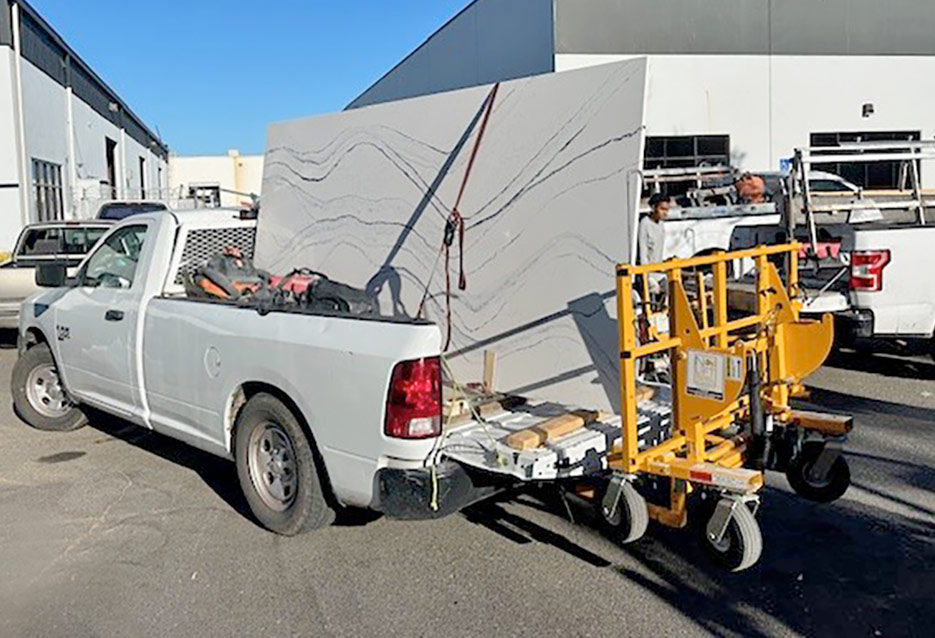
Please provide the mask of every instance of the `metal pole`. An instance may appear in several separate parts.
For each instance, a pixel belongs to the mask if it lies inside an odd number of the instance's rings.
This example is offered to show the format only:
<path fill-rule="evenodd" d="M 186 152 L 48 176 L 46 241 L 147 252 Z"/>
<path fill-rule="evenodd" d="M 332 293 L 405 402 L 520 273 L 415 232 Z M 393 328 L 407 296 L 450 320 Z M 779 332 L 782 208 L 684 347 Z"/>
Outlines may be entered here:
<path fill-rule="evenodd" d="M 13 2 L 11 8 L 12 29 L 14 60 L 15 96 L 15 106 L 16 140 L 18 155 L 20 206 L 20 219 L 23 226 L 30 222 L 28 189 L 30 180 L 27 159 L 24 118 L 25 118 L 23 99 L 22 83 L 20 9 L 18 2 Z"/>
<path fill-rule="evenodd" d="M 924 226 L 926 222 L 924 208 L 925 208 L 923 198 L 918 167 L 916 160 L 910 160 L 910 169 L 912 177 L 914 194 L 917 202 L 919 223 Z"/>

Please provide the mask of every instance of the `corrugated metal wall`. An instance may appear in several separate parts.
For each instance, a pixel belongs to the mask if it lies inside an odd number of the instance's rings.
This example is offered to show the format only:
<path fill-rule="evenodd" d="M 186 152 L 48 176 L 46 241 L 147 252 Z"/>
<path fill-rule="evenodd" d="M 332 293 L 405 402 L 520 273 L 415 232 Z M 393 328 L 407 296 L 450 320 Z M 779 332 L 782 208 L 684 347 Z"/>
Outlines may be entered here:
<path fill-rule="evenodd" d="M 11 13 L 8 0 L 0 0 L 0 46 L 5 45 L 12 45 L 11 17 Z"/>
<path fill-rule="evenodd" d="M 599 54 L 760 54 L 793 55 L 935 55 L 935 2 L 931 0 L 556 0 L 556 53 Z"/>
<path fill-rule="evenodd" d="M 76 97 L 85 102 L 105 119 L 126 130 L 127 134 L 138 143 L 164 159 L 168 158 L 168 149 L 122 102 L 53 31 L 29 5 L 20 1 L 20 25 L 22 56 L 62 86 L 71 86 Z M 9 0 L 0 0 L 0 43 L 2 45 L 5 31 L 9 31 L 10 11 Z M 119 105 L 120 112 L 113 111 L 110 107 L 113 102 Z"/>
<path fill-rule="evenodd" d="M 347 108 L 352 108 L 548 72 L 554 70 L 553 27 L 552 0 L 476 0 L 432 35 L 428 40 L 351 103 Z"/>

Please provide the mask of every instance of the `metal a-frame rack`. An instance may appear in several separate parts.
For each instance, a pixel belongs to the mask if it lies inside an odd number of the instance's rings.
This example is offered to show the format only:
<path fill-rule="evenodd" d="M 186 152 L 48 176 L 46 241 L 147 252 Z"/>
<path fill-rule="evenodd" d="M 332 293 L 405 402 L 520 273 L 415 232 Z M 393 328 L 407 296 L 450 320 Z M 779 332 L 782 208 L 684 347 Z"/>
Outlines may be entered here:
<path fill-rule="evenodd" d="M 789 399 L 806 394 L 801 382 L 822 365 L 833 344 L 832 316 L 807 321 L 800 316 L 798 261 L 800 244 L 794 243 L 639 266 L 621 265 L 616 269 L 621 371 L 622 449 L 607 460 L 613 474 L 600 502 L 604 517 L 620 529 L 619 538 L 626 542 L 641 537 L 649 518 L 671 527 L 685 527 L 694 502 L 700 502 L 698 516 L 704 517 L 703 542 L 710 555 L 728 569 L 739 571 L 757 562 L 763 540 L 755 516 L 766 469 L 785 471 L 795 491 L 817 502 L 830 502 L 843 494 L 850 482 L 849 468 L 840 453 L 843 440 L 852 426 L 852 417 L 793 410 Z M 641 450 L 638 442 L 637 363 L 640 358 L 666 356 L 671 366 L 672 428 L 663 442 Z M 746 257 L 756 264 L 757 311 L 738 318 L 727 308 L 727 264 Z M 668 331 L 649 319 L 653 312 L 647 278 L 660 272 L 668 281 Z M 643 494 L 648 483 L 668 483 L 668 499 L 647 504 Z M 776 261 L 785 261 L 786 282 L 780 276 Z"/>

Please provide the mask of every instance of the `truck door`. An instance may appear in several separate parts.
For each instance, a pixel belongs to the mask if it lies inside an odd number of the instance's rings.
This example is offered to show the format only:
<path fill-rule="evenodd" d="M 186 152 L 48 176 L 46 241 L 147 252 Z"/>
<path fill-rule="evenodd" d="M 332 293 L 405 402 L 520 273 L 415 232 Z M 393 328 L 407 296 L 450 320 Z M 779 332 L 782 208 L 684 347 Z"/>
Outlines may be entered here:
<path fill-rule="evenodd" d="M 102 403 L 133 419 L 139 412 L 136 372 L 133 366 L 138 313 L 144 283 L 142 270 L 138 268 L 148 229 L 148 223 L 141 223 L 120 228 L 105 238 L 78 273 L 76 285 L 55 304 L 56 344 L 60 354 L 66 387 L 78 398 L 93 404 Z"/>

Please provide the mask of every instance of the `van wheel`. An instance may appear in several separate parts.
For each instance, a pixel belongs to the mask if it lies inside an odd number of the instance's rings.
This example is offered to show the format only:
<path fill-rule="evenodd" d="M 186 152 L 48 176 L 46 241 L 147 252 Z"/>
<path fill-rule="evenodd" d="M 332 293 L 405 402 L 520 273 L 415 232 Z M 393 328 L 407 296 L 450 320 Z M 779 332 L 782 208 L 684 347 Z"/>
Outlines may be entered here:
<path fill-rule="evenodd" d="M 81 410 L 68 396 L 62 383 L 49 346 L 43 343 L 30 348 L 19 357 L 12 372 L 11 387 L 15 411 L 20 418 L 33 428 L 45 431 L 70 431 L 78 429 L 87 424 L 87 418 Z"/>
<path fill-rule="evenodd" d="M 259 393 L 250 399 L 241 411 L 236 423 L 235 458 L 239 480 L 246 499 L 254 515 L 263 526 L 274 532 L 289 536 L 330 525 L 334 521 L 335 513 L 326 500 L 321 474 L 311 443 L 293 412 L 277 398 L 267 393 Z"/>

